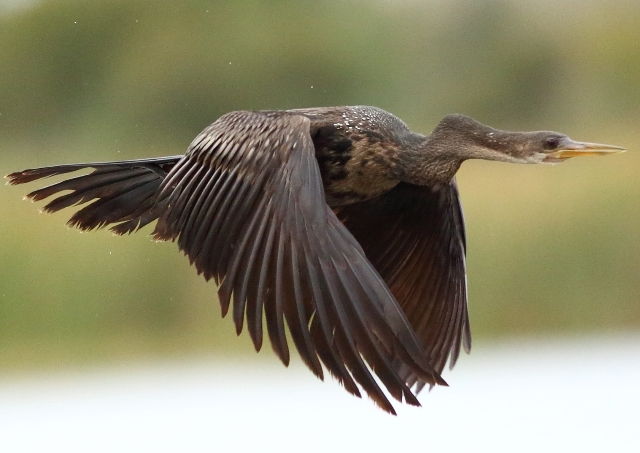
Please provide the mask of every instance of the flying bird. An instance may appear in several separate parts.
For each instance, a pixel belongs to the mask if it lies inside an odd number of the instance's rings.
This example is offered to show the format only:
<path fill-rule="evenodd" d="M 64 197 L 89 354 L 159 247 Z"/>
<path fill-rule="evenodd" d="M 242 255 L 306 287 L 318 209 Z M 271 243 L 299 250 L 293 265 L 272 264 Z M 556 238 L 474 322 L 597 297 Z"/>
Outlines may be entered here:
<path fill-rule="evenodd" d="M 304 363 L 321 380 L 326 369 L 352 394 L 360 397 L 362 389 L 382 410 L 396 414 L 388 396 L 418 407 L 417 393 L 425 386 L 447 385 L 441 376 L 447 360 L 453 368 L 462 347 L 468 354 L 471 342 L 467 303 L 465 226 L 454 174 L 467 158 L 519 163 L 558 163 L 575 156 L 607 154 L 624 150 L 617 146 L 573 141 L 564 134 L 549 131 L 511 132 L 491 128 L 463 115 L 447 115 L 428 136 L 412 132 L 401 119 L 377 107 L 354 106 L 274 111 L 236 111 L 223 115 L 195 138 L 184 155 L 114 162 L 63 165 L 26 170 L 6 175 L 11 185 L 90 168 L 94 171 L 31 192 L 26 196 L 34 202 L 56 195 L 43 209 L 47 213 L 86 203 L 67 223 L 85 231 L 109 225 L 116 234 L 130 233 L 156 220 L 154 238 L 175 241 L 201 275 L 216 282 L 223 316 L 231 310 L 238 335 L 246 327 L 257 351 L 263 346 L 263 314 L 271 347 L 286 366 L 291 356 L 285 333 L 285 324 Z"/>

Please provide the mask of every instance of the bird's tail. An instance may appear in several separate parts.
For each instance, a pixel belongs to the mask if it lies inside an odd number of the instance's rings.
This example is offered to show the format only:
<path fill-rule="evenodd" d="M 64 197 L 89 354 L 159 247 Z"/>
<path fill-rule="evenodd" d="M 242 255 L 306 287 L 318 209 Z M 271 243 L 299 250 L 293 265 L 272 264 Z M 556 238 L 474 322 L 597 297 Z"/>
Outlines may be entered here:
<path fill-rule="evenodd" d="M 71 191 L 52 200 L 43 208 L 43 212 L 55 212 L 70 206 L 91 202 L 73 215 L 67 224 L 85 230 L 90 230 L 112 224 L 111 230 L 117 234 L 130 233 L 157 219 L 165 207 L 166 197 L 160 201 L 156 196 L 162 181 L 182 156 L 167 157 L 114 162 L 61 165 L 27 170 L 7 175 L 8 183 L 14 185 L 30 182 L 39 179 L 91 168 L 91 173 L 71 178 L 29 193 L 26 197 L 34 201 L 44 199 L 64 191 Z"/>

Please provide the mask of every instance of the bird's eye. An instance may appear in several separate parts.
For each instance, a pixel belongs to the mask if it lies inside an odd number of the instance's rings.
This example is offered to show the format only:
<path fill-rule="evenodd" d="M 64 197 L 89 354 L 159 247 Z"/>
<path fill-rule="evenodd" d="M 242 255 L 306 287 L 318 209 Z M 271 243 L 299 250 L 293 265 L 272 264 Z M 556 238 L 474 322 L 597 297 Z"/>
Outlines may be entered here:
<path fill-rule="evenodd" d="M 558 147 L 559 143 L 559 139 L 556 137 L 546 137 L 544 145 L 546 149 L 554 149 Z"/>

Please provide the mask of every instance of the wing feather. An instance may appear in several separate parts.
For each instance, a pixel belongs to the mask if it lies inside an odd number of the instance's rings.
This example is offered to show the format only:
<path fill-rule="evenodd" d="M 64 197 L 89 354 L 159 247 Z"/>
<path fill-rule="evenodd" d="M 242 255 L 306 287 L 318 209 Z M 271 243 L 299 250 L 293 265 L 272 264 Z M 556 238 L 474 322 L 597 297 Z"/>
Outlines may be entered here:
<path fill-rule="evenodd" d="M 316 376 L 323 378 L 321 362 L 352 394 L 360 395 L 356 381 L 381 408 L 394 413 L 392 406 L 372 374 L 376 374 L 393 397 L 415 405 L 419 403 L 407 386 L 396 362 L 429 384 L 444 383 L 429 364 L 424 350 L 402 310 L 378 273 L 365 257 L 365 252 L 327 205 L 311 136 L 309 119 L 301 115 L 281 112 L 234 112 L 222 117 L 195 139 L 185 157 L 166 178 L 159 192 L 167 196 L 166 210 L 158 221 L 155 233 L 158 238 L 175 240 L 201 274 L 220 282 L 219 298 L 224 315 L 233 300 L 233 316 L 237 332 L 241 332 L 245 320 L 254 345 L 259 350 L 262 345 L 262 319 L 264 314 L 269 341 L 283 363 L 288 364 L 290 357 L 286 334 L 287 327 L 295 346 L 304 362 Z"/>
<path fill-rule="evenodd" d="M 402 308 L 428 355 L 431 365 L 437 373 L 441 373 L 448 358 L 451 367 L 456 363 L 462 345 L 468 353 L 471 345 L 467 306 L 465 258 L 466 243 L 462 213 L 456 184 L 453 179 L 449 184 L 430 187 L 422 187 L 401 183 L 389 192 L 375 199 L 338 208 L 335 213 L 361 245 L 367 257 L 379 272 Z M 394 365 L 409 386 L 416 384 L 418 391 L 427 383 L 397 359 Z"/>

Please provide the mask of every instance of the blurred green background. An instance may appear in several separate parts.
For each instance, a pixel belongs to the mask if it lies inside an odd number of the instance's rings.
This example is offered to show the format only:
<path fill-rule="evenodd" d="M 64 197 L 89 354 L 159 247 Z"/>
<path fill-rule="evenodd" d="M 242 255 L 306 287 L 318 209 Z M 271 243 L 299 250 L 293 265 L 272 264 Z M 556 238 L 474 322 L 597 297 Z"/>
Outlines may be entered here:
<path fill-rule="evenodd" d="M 411 1 L 197 1 L 175 2 L 107 0 L 91 1 L 0 1 L 0 174 L 25 168 L 80 161 L 129 159 L 182 153 L 196 133 L 229 110 L 360 104 L 380 106 L 404 119 L 412 129 L 427 134 L 444 114 L 460 112 L 498 128 L 516 130 L 550 129 L 565 132 L 575 139 L 616 144 L 629 148 L 631 152 L 610 158 L 575 159 L 558 166 L 521 166 L 491 162 L 465 162 L 458 176 L 467 221 L 470 313 L 474 338 L 591 334 L 640 328 L 640 156 L 640 3 L 635 1 L 482 1 L 463 0 Z M 104 231 L 85 234 L 63 227 L 70 212 L 40 216 L 37 207 L 20 199 L 39 184 L 0 190 L 0 369 L 54 366 L 84 362 L 202 354 L 236 355 L 253 351 L 245 334 L 237 340 L 230 320 L 220 320 L 214 285 L 199 278 L 174 244 L 153 243 L 148 228 L 132 236 L 116 237 Z"/>

